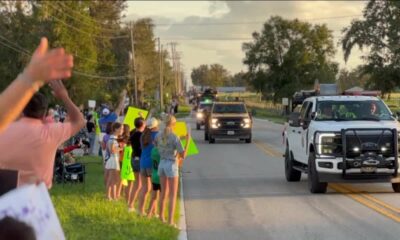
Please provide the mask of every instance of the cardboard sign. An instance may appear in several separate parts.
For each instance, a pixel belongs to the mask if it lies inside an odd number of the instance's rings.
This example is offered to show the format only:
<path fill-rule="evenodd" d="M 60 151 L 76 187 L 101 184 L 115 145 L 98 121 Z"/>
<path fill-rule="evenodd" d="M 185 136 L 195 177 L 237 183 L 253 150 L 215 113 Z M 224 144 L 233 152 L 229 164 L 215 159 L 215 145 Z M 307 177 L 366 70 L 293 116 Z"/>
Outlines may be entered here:
<path fill-rule="evenodd" d="M 124 147 L 124 157 L 122 162 L 121 173 L 121 179 L 124 180 L 126 180 L 123 182 L 127 183 L 126 181 L 134 181 L 135 179 L 134 173 L 131 164 L 131 159 L 132 153 L 133 151 L 131 146 L 126 146 L 128 147 Z"/>
<path fill-rule="evenodd" d="M 131 130 L 134 129 L 134 120 L 139 117 L 144 117 L 142 118 L 146 119 L 148 114 L 148 111 L 145 110 L 132 107 L 129 107 L 123 123 L 126 124 L 128 124 Z"/>
<path fill-rule="evenodd" d="M 93 108 L 93 110 L 96 106 L 96 101 L 94 100 L 88 100 L 88 106 L 89 108 Z"/>
<path fill-rule="evenodd" d="M 176 122 L 176 124 L 174 130 L 173 130 L 174 132 L 179 138 L 184 137 L 187 135 L 187 127 L 185 122 Z"/>
<path fill-rule="evenodd" d="M 190 156 L 199 154 L 199 150 L 198 150 L 197 146 L 194 141 L 193 138 L 190 138 L 189 143 L 187 154 L 187 156 Z M 183 147 L 184 148 L 186 144 L 186 139 L 182 139 L 184 140 L 181 140 L 181 143 Z"/>
<path fill-rule="evenodd" d="M 7 216 L 11 217 L 28 224 L 34 229 L 37 240 L 64 240 L 65 237 L 58 218 L 46 187 L 44 183 L 37 185 L 26 185 L 11 191 L 4 195 L 0 199 L 0 220 Z"/>

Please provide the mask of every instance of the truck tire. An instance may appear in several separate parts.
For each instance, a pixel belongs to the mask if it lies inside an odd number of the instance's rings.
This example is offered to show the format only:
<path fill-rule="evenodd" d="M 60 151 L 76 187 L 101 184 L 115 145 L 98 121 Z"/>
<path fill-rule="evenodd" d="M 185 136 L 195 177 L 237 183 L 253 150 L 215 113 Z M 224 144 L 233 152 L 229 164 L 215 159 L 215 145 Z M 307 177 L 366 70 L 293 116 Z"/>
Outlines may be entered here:
<path fill-rule="evenodd" d="M 394 192 L 399 193 L 400 193 L 400 183 L 392 183 L 392 187 L 394 191 Z"/>
<path fill-rule="evenodd" d="M 310 192 L 315 194 L 318 193 L 326 193 L 328 184 L 325 182 L 320 182 L 316 168 L 315 156 L 313 152 L 310 152 L 309 158 L 308 161 L 308 184 Z"/>
<path fill-rule="evenodd" d="M 251 143 L 252 141 L 252 137 L 250 134 L 250 137 L 246 139 L 245 138 L 245 143 Z"/>
<path fill-rule="evenodd" d="M 286 147 L 285 156 L 285 172 L 286 180 L 289 182 L 296 182 L 300 181 L 301 177 L 301 171 L 299 171 L 293 168 L 293 160 L 292 155 L 290 152 L 288 144 Z"/>
<path fill-rule="evenodd" d="M 213 136 L 211 135 L 208 136 L 209 140 L 209 144 L 214 144 L 215 142 L 215 138 L 211 137 Z"/>
<path fill-rule="evenodd" d="M 201 125 L 198 123 L 196 123 L 196 129 L 199 130 L 201 129 Z"/>
<path fill-rule="evenodd" d="M 208 132 L 206 131 L 204 131 L 204 140 L 207 141 L 209 140 Z"/>

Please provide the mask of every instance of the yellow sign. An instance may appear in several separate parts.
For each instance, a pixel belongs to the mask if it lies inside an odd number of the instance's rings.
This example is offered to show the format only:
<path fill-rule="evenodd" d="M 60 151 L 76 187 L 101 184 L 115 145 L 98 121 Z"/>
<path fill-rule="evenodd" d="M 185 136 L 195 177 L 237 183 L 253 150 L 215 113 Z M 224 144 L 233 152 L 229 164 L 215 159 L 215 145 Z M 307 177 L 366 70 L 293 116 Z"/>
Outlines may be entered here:
<path fill-rule="evenodd" d="M 145 110 L 132 107 L 129 107 L 126 115 L 124 120 L 124 124 L 128 124 L 131 130 L 134 129 L 134 120 L 139 117 L 144 117 L 142 118 L 146 119 L 148 114 L 148 111 Z"/>
<path fill-rule="evenodd" d="M 184 122 L 176 122 L 175 129 L 174 127 L 174 132 L 179 138 L 183 137 L 187 135 L 187 130 L 186 123 Z"/>

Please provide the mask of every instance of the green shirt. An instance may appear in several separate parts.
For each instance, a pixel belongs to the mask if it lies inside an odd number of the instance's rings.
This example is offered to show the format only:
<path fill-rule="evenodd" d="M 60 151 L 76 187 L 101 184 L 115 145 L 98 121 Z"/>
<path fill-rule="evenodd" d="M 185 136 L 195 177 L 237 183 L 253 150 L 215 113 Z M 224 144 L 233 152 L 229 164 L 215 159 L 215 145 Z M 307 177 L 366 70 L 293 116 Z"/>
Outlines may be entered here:
<path fill-rule="evenodd" d="M 160 181 L 158 173 L 158 168 L 160 161 L 160 155 L 158 149 L 155 147 L 154 146 L 151 152 L 152 168 L 152 183 L 159 184 L 160 184 Z"/>

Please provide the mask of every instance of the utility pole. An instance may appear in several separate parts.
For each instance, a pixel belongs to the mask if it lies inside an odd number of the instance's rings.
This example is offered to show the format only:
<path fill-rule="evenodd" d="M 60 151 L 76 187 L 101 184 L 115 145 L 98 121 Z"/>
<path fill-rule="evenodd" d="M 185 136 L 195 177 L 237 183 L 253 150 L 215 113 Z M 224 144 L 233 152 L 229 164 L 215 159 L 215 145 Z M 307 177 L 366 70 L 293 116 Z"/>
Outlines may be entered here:
<path fill-rule="evenodd" d="M 173 42 L 169 44 L 171 44 L 171 52 L 173 64 L 174 78 L 175 94 L 176 96 L 178 92 L 177 81 L 178 83 L 177 68 L 177 62 L 176 47 L 176 43 L 174 42 Z"/>
<path fill-rule="evenodd" d="M 138 97 L 137 80 L 136 70 L 135 63 L 136 65 L 135 58 L 135 49 L 134 44 L 135 44 L 134 40 L 133 35 L 134 24 L 133 21 L 131 21 L 130 26 L 131 41 L 132 57 L 132 62 L 133 76 L 135 92 L 135 106 L 138 106 Z"/>
<path fill-rule="evenodd" d="M 163 54 L 161 42 L 160 43 L 160 38 L 156 38 L 158 39 L 159 58 L 159 68 L 160 74 L 159 85 L 160 107 L 160 111 L 163 111 L 163 107 L 164 103 L 163 102 Z"/>

